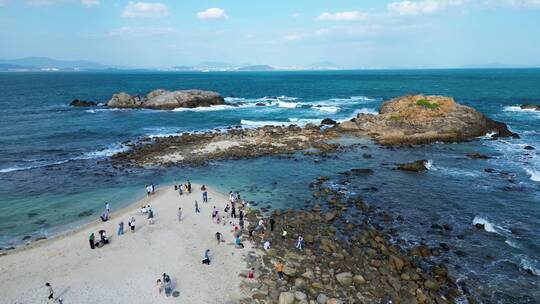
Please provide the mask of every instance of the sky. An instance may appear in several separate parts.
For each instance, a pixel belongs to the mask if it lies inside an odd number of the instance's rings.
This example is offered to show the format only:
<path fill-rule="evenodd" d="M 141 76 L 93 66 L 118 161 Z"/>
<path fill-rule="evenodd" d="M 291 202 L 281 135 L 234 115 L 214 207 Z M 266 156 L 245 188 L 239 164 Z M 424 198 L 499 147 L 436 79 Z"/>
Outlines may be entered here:
<path fill-rule="evenodd" d="M 467 65 L 495 63 L 525 65 L 540 65 L 540 0 L 293 0 L 187 0 L 165 1 L 75 0 L 0 0 L 0 58 L 9 59 L 31 56 L 44 56 L 57 59 L 74 60 L 84 59 L 115 66 L 152 68 L 193 65 L 203 61 L 225 62 L 237 65 L 248 64 L 267 64 L 275 66 L 300 66 L 329 61 L 344 67 L 359 68 L 456 67 Z"/>

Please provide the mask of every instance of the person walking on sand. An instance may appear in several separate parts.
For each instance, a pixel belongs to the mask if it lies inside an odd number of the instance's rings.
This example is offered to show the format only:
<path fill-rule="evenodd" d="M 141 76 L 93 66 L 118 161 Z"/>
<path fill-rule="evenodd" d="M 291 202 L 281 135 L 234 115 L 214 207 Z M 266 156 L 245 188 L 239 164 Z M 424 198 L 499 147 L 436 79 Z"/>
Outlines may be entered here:
<path fill-rule="evenodd" d="M 200 213 L 199 204 L 198 206 L 198 202 L 199 201 L 195 200 L 195 211 L 196 213 Z"/>
<path fill-rule="evenodd" d="M 118 231 L 118 236 L 123 235 L 124 233 L 124 224 L 122 220 L 119 224 Z"/>
<path fill-rule="evenodd" d="M 128 226 L 130 227 L 132 234 L 135 230 L 135 218 L 133 217 L 132 216 L 128 223 Z"/>
<path fill-rule="evenodd" d="M 221 242 L 222 234 L 220 232 L 216 232 L 215 237 L 216 235 L 217 244 L 219 245 Z"/>
<path fill-rule="evenodd" d="M 110 214 L 110 205 L 107 201 L 105 204 L 105 208 L 108 214 L 109 212 Z"/>
<path fill-rule="evenodd" d="M 192 187 L 190 182 L 188 179 L 187 184 L 187 189 L 188 193 L 191 193 L 192 191 Z"/>
<path fill-rule="evenodd" d="M 46 282 L 45 285 L 46 286 L 48 295 L 47 300 L 48 303 L 53 303 L 54 301 L 54 291 L 50 283 L 48 282 Z"/>
<path fill-rule="evenodd" d="M 202 194 L 202 196 L 203 202 L 207 203 L 208 201 L 208 194 L 206 190 L 204 190 Z"/>
<path fill-rule="evenodd" d="M 164 285 L 162 281 L 160 280 L 162 279 L 158 279 L 156 282 L 156 285 L 158 289 L 158 290 L 160 296 L 162 294 L 164 289 Z"/>
<path fill-rule="evenodd" d="M 209 257 L 210 249 L 206 249 L 203 256 L 202 264 L 210 265 L 210 259 Z"/>
<path fill-rule="evenodd" d="M 149 224 L 153 224 L 154 222 L 154 214 L 153 209 L 150 209 L 148 213 L 148 218 Z"/>
<path fill-rule="evenodd" d="M 182 220 L 182 211 L 180 207 L 178 210 L 177 216 L 178 214 L 178 221 L 181 222 Z"/>
<path fill-rule="evenodd" d="M 151 193 L 151 189 L 150 185 L 147 184 L 145 187 L 146 187 L 147 196 L 149 197 Z"/>
<path fill-rule="evenodd" d="M 171 281 L 170 276 L 165 273 L 163 273 L 163 283 L 166 297 L 168 297 L 170 296 L 172 291 Z"/>
<path fill-rule="evenodd" d="M 90 247 L 91 249 L 95 249 L 95 237 L 94 233 L 91 233 L 89 237 L 89 241 Z"/>

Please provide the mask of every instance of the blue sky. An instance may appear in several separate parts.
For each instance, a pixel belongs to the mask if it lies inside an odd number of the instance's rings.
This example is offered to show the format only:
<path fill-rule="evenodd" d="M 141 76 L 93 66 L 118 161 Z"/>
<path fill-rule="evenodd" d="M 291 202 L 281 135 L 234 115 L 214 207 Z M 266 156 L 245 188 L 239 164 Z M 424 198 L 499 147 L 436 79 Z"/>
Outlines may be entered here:
<path fill-rule="evenodd" d="M 59 59 L 86 59 L 108 64 L 135 67 L 168 67 L 176 65 L 192 65 L 202 61 L 217 61 L 238 64 L 267 64 L 279 66 L 306 65 L 318 62 L 330 61 L 345 67 L 453 67 L 470 64 L 499 63 L 527 65 L 540 65 L 540 0 L 412 0 L 408 1 L 356 0 L 284 0 L 262 1 L 252 0 L 186 1 L 44 0 L 0 0 L 0 58 L 8 59 L 29 56 L 46 56 Z"/>

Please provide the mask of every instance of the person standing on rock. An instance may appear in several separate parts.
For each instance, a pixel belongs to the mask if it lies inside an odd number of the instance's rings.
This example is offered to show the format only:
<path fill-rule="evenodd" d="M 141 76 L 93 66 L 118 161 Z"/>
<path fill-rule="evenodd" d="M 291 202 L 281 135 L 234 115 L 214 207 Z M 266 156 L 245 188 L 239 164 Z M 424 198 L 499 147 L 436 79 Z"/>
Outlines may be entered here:
<path fill-rule="evenodd" d="M 273 217 L 271 217 L 269 221 L 270 225 L 270 230 L 273 231 L 274 231 L 274 229 L 275 221 Z"/>
<path fill-rule="evenodd" d="M 180 207 L 178 210 L 178 221 L 181 222 L 182 220 L 182 211 Z"/>
<path fill-rule="evenodd" d="M 89 241 L 90 247 L 91 249 L 95 249 L 95 238 L 94 233 L 91 233 L 89 237 Z"/>
<path fill-rule="evenodd" d="M 231 207 L 231 217 L 236 219 L 236 209 L 234 205 Z"/>
<path fill-rule="evenodd" d="M 277 272 L 279 280 L 282 280 L 284 278 L 283 273 L 284 268 L 284 264 L 280 262 L 276 262 L 275 264 L 275 268 Z"/>
<path fill-rule="evenodd" d="M 198 202 L 199 201 L 195 200 L 195 211 L 196 213 L 200 213 Z"/>
<path fill-rule="evenodd" d="M 304 245 L 304 239 L 302 235 L 301 234 L 298 238 L 296 246 L 296 248 L 302 251 L 303 251 Z"/>
<path fill-rule="evenodd" d="M 118 231 L 117 235 L 118 233 L 118 237 L 119 236 L 124 234 L 124 224 L 122 220 L 119 224 Z"/>
<path fill-rule="evenodd" d="M 287 232 L 284 226 L 282 233 L 282 239 L 285 239 L 287 235 Z"/>
<path fill-rule="evenodd" d="M 271 248 L 271 243 L 268 239 L 264 244 L 263 247 L 266 251 L 270 250 Z"/>

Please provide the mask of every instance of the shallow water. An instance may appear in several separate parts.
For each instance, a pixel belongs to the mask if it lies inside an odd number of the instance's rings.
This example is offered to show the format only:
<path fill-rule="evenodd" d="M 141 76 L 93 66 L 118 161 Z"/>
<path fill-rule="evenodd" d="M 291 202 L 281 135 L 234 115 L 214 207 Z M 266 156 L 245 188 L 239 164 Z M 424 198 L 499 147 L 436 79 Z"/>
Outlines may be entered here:
<path fill-rule="evenodd" d="M 455 274 L 466 279 L 467 284 L 483 302 L 519 303 L 540 301 L 539 281 L 540 269 L 540 166 L 538 150 L 523 150 L 527 144 L 540 149 L 540 112 L 522 111 L 515 107 L 522 103 L 540 103 L 540 70 L 456 70 L 234 73 L 10 73 L 0 74 L 2 116 L 0 142 L 0 247 L 20 243 L 23 236 L 56 233 L 97 217 L 107 200 L 117 209 L 142 196 L 145 183 L 170 184 L 175 179 L 187 179 L 207 183 L 223 191 L 240 190 L 244 196 L 263 206 L 302 208 L 306 201 L 314 201 L 308 186 L 315 176 L 326 175 L 337 185 L 344 178 L 338 173 L 353 168 L 372 168 L 375 174 L 365 176 L 353 176 L 348 184 L 336 186 L 364 198 L 370 203 L 405 217 L 405 223 L 399 226 L 400 237 L 413 242 L 422 241 L 434 246 L 441 242 L 449 243 L 451 251 L 440 258 L 455 266 Z M 295 156 L 213 162 L 206 167 L 141 170 L 114 168 L 106 157 L 124 148 L 122 142 L 146 136 L 162 136 L 178 132 L 210 129 L 242 124 L 247 128 L 276 122 L 304 124 L 325 118 L 347 119 L 359 112 L 375 112 L 383 100 L 409 93 L 451 95 L 460 102 L 473 106 L 493 118 L 507 123 L 522 139 L 493 141 L 483 138 L 460 144 L 437 144 L 409 149 L 384 149 L 365 141 L 329 158 Z M 238 108 L 223 107 L 193 111 L 111 110 L 104 108 L 72 108 L 66 105 L 74 98 L 104 102 L 116 91 L 144 94 L 155 88 L 176 89 L 199 88 L 219 91 L 233 103 L 242 103 Z M 430 171 L 420 174 L 407 173 L 394 170 L 394 163 L 418 159 L 431 159 Z M 490 160 L 470 160 L 463 156 L 472 150 L 491 156 Z M 443 232 L 430 228 L 433 223 L 452 225 L 454 230 Z M 477 230 L 472 224 L 485 223 L 485 230 Z M 256 102 L 267 102 L 267 107 L 255 107 Z M 498 173 L 486 173 L 485 168 L 495 169 Z M 89 216 L 78 216 L 85 211 L 94 213 Z M 373 158 L 362 158 L 363 153 L 370 153 Z M 457 256 L 461 250 L 466 256 Z"/>

